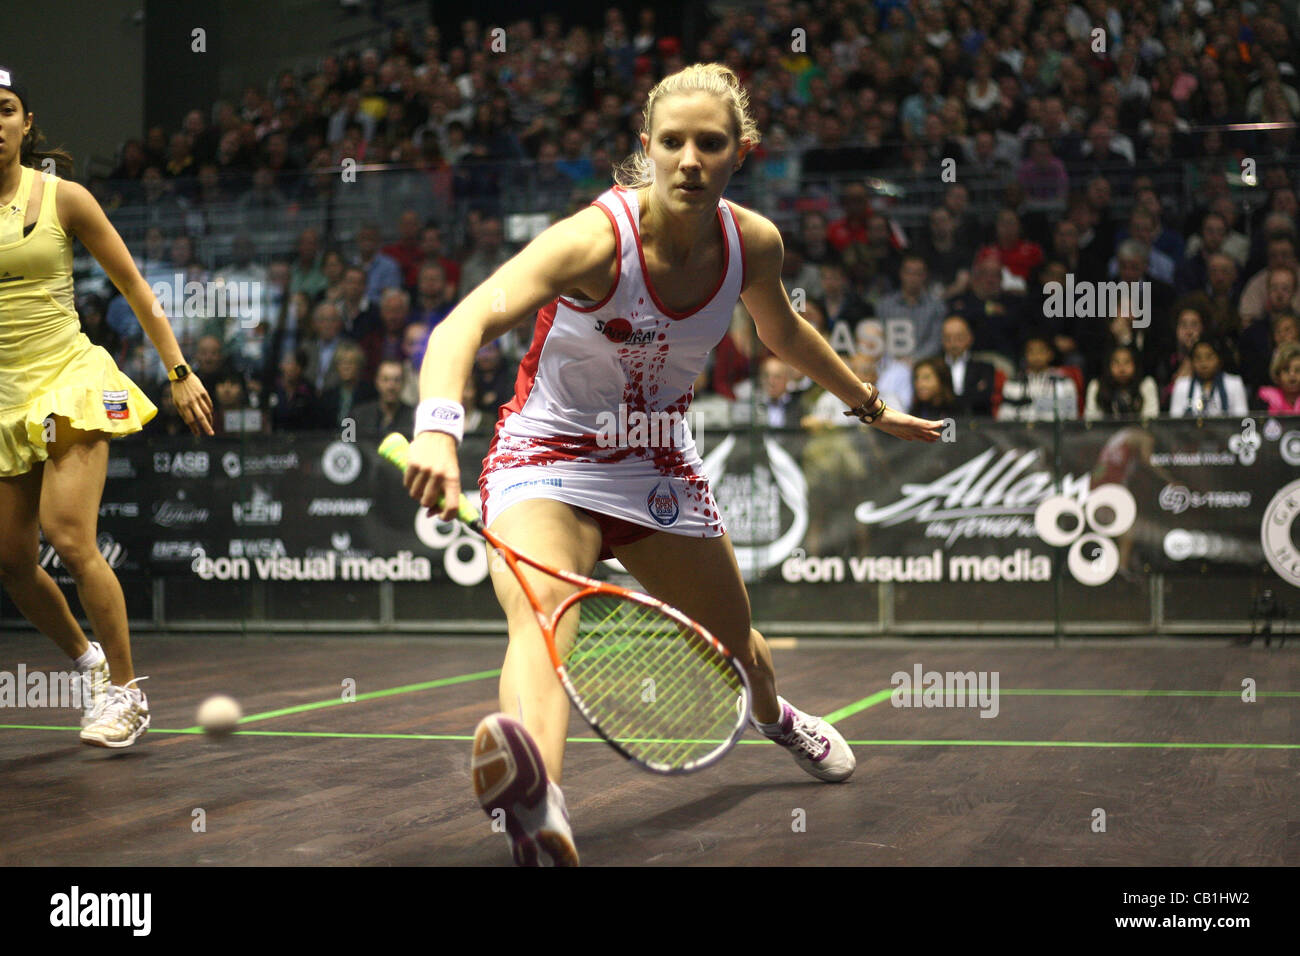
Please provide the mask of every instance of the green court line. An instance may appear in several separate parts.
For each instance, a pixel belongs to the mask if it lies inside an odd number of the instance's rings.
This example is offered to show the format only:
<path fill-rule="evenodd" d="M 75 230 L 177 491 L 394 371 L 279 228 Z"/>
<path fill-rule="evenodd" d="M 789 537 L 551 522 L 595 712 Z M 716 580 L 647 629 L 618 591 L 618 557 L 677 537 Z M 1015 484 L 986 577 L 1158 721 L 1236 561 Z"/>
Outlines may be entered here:
<path fill-rule="evenodd" d="M 881 740 L 854 739 L 845 742 L 854 746 L 887 746 L 906 747 L 917 746 L 1030 747 L 1065 748 L 1220 749 L 1300 750 L 1300 744 L 1209 742 L 1133 742 L 931 739 L 903 740 Z M 236 731 L 233 736 L 365 739 L 382 740 L 417 740 L 470 742 L 473 735 L 447 734 L 395 734 L 375 733 L 268 731 Z M 0 730 L 79 730 L 80 727 L 41 725 L 0 725 Z M 202 734 L 201 729 L 150 729 L 149 734 Z M 606 743 L 601 737 L 570 737 L 566 743 Z M 738 745 L 764 745 L 769 741 L 754 739 L 741 739 Z M 700 741 L 663 741 L 669 743 L 695 743 Z M 712 740 L 702 742 L 717 743 L 722 741 Z"/>
<path fill-rule="evenodd" d="M 893 691 L 888 689 L 879 691 L 865 698 L 831 712 L 823 717 L 826 722 L 833 724 L 890 698 Z"/>
<path fill-rule="evenodd" d="M 333 706 L 382 698 L 399 694 L 414 692 L 462 683 L 493 678 L 500 675 L 500 669 L 496 669 L 380 690 L 361 694 L 350 700 L 339 698 L 292 706 L 242 717 L 240 723 L 244 724 Z M 203 732 L 201 727 L 195 726 L 178 732 L 197 733 Z"/>

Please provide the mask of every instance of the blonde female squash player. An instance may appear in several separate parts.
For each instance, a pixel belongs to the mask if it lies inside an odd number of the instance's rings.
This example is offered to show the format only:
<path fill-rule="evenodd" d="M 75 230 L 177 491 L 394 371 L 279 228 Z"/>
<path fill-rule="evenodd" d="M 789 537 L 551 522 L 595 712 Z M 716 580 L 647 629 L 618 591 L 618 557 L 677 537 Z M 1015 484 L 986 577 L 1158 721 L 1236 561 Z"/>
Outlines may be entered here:
<path fill-rule="evenodd" d="M 602 412 L 685 412 L 694 380 L 726 330 L 738 296 L 752 315 L 761 339 L 775 354 L 842 399 L 856 416 L 899 438 L 936 441 L 942 425 L 886 408 L 873 387 L 860 382 L 810 324 L 794 311 L 780 281 L 783 247 L 778 230 L 765 217 L 721 199 L 730 177 L 760 138 L 735 74 L 718 64 L 696 64 L 660 81 L 644 107 L 643 153 L 619 169 L 620 183 L 583 210 L 547 229 L 464 300 L 435 330 L 421 377 L 421 398 L 405 482 L 412 497 L 450 518 L 461 489 L 457 457 L 459 401 L 477 349 L 540 310 L 533 342 L 520 367 L 514 399 L 504 406 L 480 482 L 484 519 L 509 544 L 549 565 L 589 575 L 600 557 L 614 555 L 645 590 L 703 624 L 734 653 L 750 675 L 756 728 L 791 752 L 805 770 L 824 781 L 843 781 L 856 766 L 853 754 L 835 728 L 778 697 L 768 646 L 751 624 L 748 595 L 690 435 L 672 448 L 604 447 L 597 434 Z M 499 688 L 500 709 L 477 727 L 472 762 L 475 790 L 486 812 L 502 808 L 516 863 L 537 865 L 546 853 L 557 866 L 578 863 L 559 782 L 570 704 L 551 667 L 530 604 L 507 569 L 493 569 L 492 582 L 508 620 L 509 642 Z M 539 575 L 533 580 L 548 614 L 572 590 L 561 582 Z"/>
<path fill-rule="evenodd" d="M 212 434 L 212 405 L 205 389 L 189 371 L 164 313 L 99 205 L 84 187 L 32 166 L 49 160 L 66 170 L 71 160 L 63 151 L 41 151 L 28 95 L 8 71 L 0 67 L 0 583 L 21 612 L 74 660 L 82 675 L 85 701 L 81 738 L 87 744 L 117 748 L 129 746 L 149 727 L 148 701 L 136 682 L 130 650 L 127 617 L 121 584 L 97 547 L 97 518 L 106 475 L 110 438 L 139 431 L 158 410 L 130 379 L 118 370 L 110 355 L 82 334 L 74 307 L 72 272 L 73 238 L 80 239 L 126 297 L 171 373 L 175 405 L 194 432 Z M 73 579 L 98 643 L 89 643 L 56 583 L 38 563 L 39 527 Z"/>

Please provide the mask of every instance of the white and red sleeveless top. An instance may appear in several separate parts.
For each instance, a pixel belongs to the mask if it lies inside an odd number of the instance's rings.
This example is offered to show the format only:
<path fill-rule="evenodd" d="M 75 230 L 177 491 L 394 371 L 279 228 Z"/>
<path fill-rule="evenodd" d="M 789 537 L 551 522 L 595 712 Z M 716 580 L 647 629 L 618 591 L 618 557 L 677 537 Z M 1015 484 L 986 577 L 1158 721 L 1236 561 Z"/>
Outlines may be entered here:
<path fill-rule="evenodd" d="M 543 468 L 554 477 L 582 473 L 626 480 L 632 475 L 678 479 L 708 498 L 708 518 L 719 521 L 689 428 L 679 430 L 679 440 L 642 445 L 608 441 L 610 420 L 635 423 L 638 416 L 685 415 L 693 396 L 693 381 L 706 366 L 709 354 L 726 333 L 745 279 L 743 246 L 733 212 L 726 200 L 719 200 L 715 219 L 725 240 L 724 265 L 717 285 L 701 306 L 689 312 L 674 312 L 659 300 L 649 282 L 640 237 L 637 193 L 615 185 L 593 202 L 610 220 L 617 234 L 618 280 L 599 303 L 560 297 L 539 312 L 532 344 L 520 365 L 513 398 L 502 407 L 479 486 L 485 487 L 488 475 L 504 469 Z"/>

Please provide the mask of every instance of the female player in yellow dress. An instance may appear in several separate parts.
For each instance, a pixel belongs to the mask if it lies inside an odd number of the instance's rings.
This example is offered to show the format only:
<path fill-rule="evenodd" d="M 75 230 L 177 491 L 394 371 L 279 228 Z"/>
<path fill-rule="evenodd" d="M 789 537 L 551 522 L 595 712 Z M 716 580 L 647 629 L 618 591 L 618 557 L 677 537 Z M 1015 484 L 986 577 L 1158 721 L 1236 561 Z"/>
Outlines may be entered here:
<path fill-rule="evenodd" d="M 107 470 L 109 438 L 138 432 L 158 411 L 140 389 L 118 369 L 109 354 L 82 334 L 74 307 L 72 272 L 73 239 L 80 239 L 126 298 L 169 370 L 176 407 L 193 432 L 212 434 L 212 403 L 205 389 L 189 370 L 164 313 L 102 209 L 85 188 L 54 173 L 70 170 L 71 160 L 63 151 L 41 151 L 28 96 L 9 71 L 0 67 L 0 583 L 21 612 L 73 659 L 81 673 L 85 702 L 80 739 L 89 744 L 117 748 L 130 746 L 149 726 L 148 704 L 136 681 L 130 651 L 127 614 L 121 585 L 97 547 L 97 518 Z M 56 583 L 38 563 L 39 527 L 74 581 L 98 643 L 89 643 Z"/>

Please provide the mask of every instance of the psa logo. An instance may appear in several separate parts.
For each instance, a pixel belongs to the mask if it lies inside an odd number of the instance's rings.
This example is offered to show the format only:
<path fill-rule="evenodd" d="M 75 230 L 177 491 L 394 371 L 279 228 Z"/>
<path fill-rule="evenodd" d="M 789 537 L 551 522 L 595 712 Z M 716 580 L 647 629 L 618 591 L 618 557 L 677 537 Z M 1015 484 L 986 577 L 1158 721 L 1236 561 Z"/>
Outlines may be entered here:
<path fill-rule="evenodd" d="M 656 522 L 665 527 L 673 525 L 678 519 L 680 512 L 680 507 L 678 499 L 671 487 L 667 482 L 660 481 L 652 490 L 647 498 L 647 508 L 650 515 Z"/>
<path fill-rule="evenodd" d="M 622 318 L 617 318 L 606 321 L 602 319 L 596 321 L 594 328 L 614 344 L 645 345 L 655 340 L 657 334 L 656 330 L 651 329 L 640 331 L 634 331 L 629 320 Z"/>
<path fill-rule="evenodd" d="M 1081 583 L 1090 586 L 1098 586 L 1110 580 L 1119 568 L 1119 553 L 1113 539 L 1127 532 L 1136 519 L 1136 502 L 1131 493 L 1122 485 L 1112 483 L 1099 486 L 1088 495 L 1082 506 L 1073 498 L 1063 495 L 1050 496 L 1039 504 L 1034 515 L 1035 529 L 1046 544 L 1054 546 L 1069 546 L 1067 565 L 1074 578 Z M 1061 518 L 1072 517 L 1071 528 L 1063 527 Z"/>

